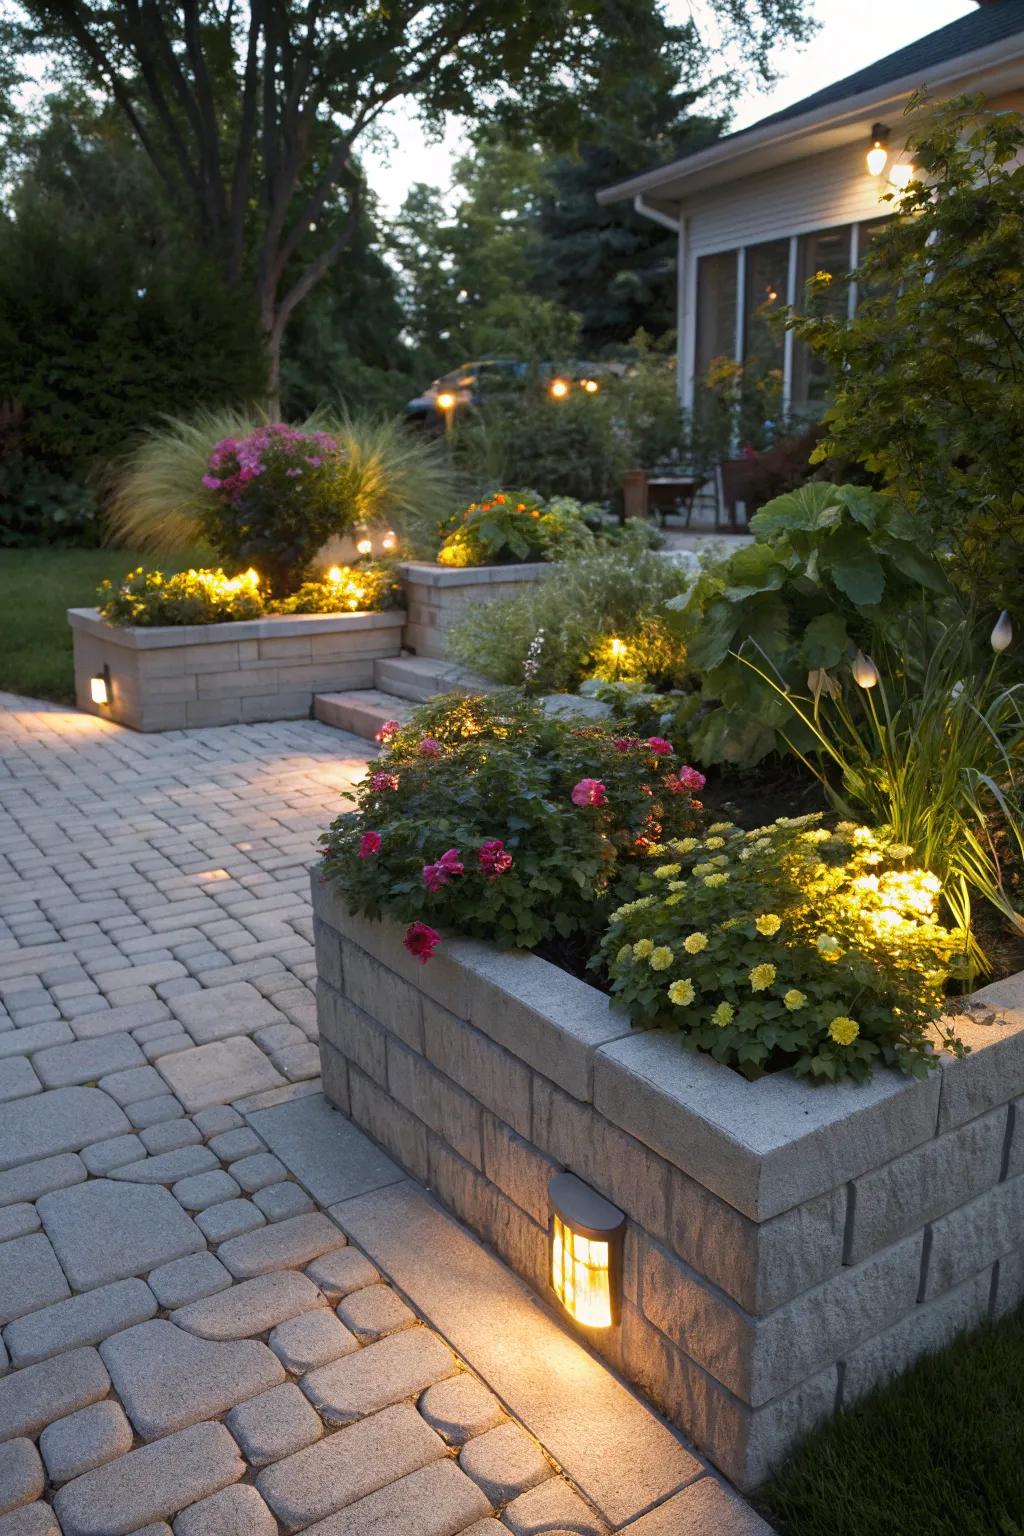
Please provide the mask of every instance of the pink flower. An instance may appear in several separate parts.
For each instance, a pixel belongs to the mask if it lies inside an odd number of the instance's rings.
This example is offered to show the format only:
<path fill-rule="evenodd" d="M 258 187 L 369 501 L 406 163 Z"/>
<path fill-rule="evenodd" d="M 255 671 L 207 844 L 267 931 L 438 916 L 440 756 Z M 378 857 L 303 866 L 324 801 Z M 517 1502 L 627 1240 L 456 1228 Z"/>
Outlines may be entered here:
<path fill-rule="evenodd" d="M 641 744 L 640 738 L 630 737 L 618 737 L 612 739 L 612 745 L 615 750 L 621 753 L 624 753 L 634 749 Z"/>
<path fill-rule="evenodd" d="M 579 807 L 594 806 L 600 806 L 606 803 L 606 791 L 605 786 L 601 781 L 591 778 L 583 778 L 574 787 L 571 793 L 571 799 L 573 804 Z"/>
<path fill-rule="evenodd" d="M 398 775 L 388 772 L 378 771 L 371 776 L 370 783 L 372 789 L 376 792 L 392 791 L 397 790 L 399 783 Z"/>
<path fill-rule="evenodd" d="M 426 757 L 435 758 L 441 755 L 441 746 L 434 738 L 426 737 L 420 741 L 418 749 L 421 756 Z"/>
<path fill-rule="evenodd" d="M 690 792 L 697 792 L 703 789 L 706 783 L 706 779 L 704 775 L 692 767 L 684 765 L 678 771 L 678 779 L 683 789 Z"/>
<path fill-rule="evenodd" d="M 648 739 L 646 744 L 651 751 L 657 755 L 670 755 L 674 750 L 670 742 L 663 738 L 659 737 L 652 737 Z"/>
<path fill-rule="evenodd" d="M 400 723 L 395 720 L 388 720 L 382 725 L 375 738 L 379 742 L 384 743 L 390 741 L 400 731 Z"/>
<path fill-rule="evenodd" d="M 449 882 L 452 877 L 462 875 L 464 871 L 464 865 L 461 860 L 460 849 L 448 849 L 434 864 L 425 865 L 421 871 L 423 881 L 429 891 L 436 892 Z"/>
<path fill-rule="evenodd" d="M 492 839 L 483 843 L 478 851 L 478 862 L 481 869 L 491 881 L 507 871 L 514 865 L 512 855 L 506 850 L 503 841 L 499 839 Z"/>
<path fill-rule="evenodd" d="M 668 774 L 663 781 L 663 787 L 666 792 L 671 795 L 679 795 L 687 792 L 685 787 L 680 781 L 679 777 L 673 774 Z"/>
<path fill-rule="evenodd" d="M 212 490 L 217 490 L 221 489 L 221 480 L 214 475 L 208 474 L 202 477 L 202 483 L 205 488 Z"/>
<path fill-rule="evenodd" d="M 421 921 L 417 921 L 410 924 L 403 939 L 403 943 L 408 952 L 418 958 L 421 964 L 425 964 L 431 957 L 442 936 L 435 930 Z"/>
<path fill-rule="evenodd" d="M 378 853 L 382 845 L 381 835 L 375 831 L 368 831 L 362 835 L 358 852 L 358 857 L 364 860 Z"/>

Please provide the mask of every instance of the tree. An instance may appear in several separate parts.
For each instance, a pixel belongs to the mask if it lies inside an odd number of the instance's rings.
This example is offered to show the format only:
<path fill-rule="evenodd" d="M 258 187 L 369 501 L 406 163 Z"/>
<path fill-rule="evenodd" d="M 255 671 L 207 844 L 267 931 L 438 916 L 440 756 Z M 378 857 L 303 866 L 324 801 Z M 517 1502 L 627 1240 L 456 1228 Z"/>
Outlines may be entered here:
<path fill-rule="evenodd" d="M 826 415 L 827 436 L 812 457 L 812 463 L 828 458 L 862 463 L 920 519 L 922 547 L 946 547 L 953 553 L 955 578 L 969 604 L 1024 613 L 1024 292 L 1021 278 L 1024 225 L 1024 116 L 1013 111 L 985 112 L 981 98 L 967 96 L 932 107 L 919 97 L 909 145 L 918 173 L 903 196 L 892 195 L 895 217 L 872 241 L 856 273 L 862 302 L 852 323 L 813 311 L 814 292 L 825 300 L 837 274 L 820 273 L 811 281 L 812 310 L 788 322 L 804 341 L 827 360 L 834 380 L 834 403 Z"/>
<path fill-rule="evenodd" d="M 10 27 L 16 48 L 48 52 L 118 107 L 154 166 L 168 195 L 187 211 L 196 243 L 211 256 L 229 289 L 252 283 L 267 353 L 271 394 L 277 392 L 282 339 L 292 314 L 349 248 L 359 219 L 364 182 L 356 150 L 390 105 L 402 99 L 414 102 L 428 131 L 453 112 L 473 121 L 528 122 L 541 137 L 571 137 L 577 104 L 617 80 L 629 80 L 659 56 L 708 60 L 708 43 L 692 19 L 680 27 L 668 24 L 656 0 L 539 0 L 527 7 L 498 0 L 394 0 L 386 6 L 327 6 L 323 0 L 180 0 L 23 0 L 24 24 Z M 805 34 L 804 0 L 709 0 L 708 11 L 736 46 L 744 66 L 766 74 L 768 49 L 779 37 Z"/>

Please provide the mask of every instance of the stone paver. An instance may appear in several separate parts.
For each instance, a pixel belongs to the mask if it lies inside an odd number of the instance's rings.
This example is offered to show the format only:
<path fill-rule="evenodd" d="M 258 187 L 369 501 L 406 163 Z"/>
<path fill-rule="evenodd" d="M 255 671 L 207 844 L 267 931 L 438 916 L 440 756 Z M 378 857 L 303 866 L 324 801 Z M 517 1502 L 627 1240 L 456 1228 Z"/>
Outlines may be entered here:
<path fill-rule="evenodd" d="M 316 1013 L 308 874 L 318 835 L 365 770 L 366 744 L 307 721 L 142 736 L 60 708 L 0 696 L 0 1317 L 10 1354 L 0 1339 L 0 1489 L 21 1504 L 0 1514 L 0 1536 L 270 1536 L 300 1518 L 318 1536 L 509 1536 L 490 1499 L 516 1492 L 508 1508 L 525 1531 L 549 1512 L 548 1530 L 601 1528 L 523 1432 L 324 1212 L 327 1205 L 403 1188 L 404 1173 L 326 1101 L 317 1083 Z M 415 1297 L 386 1255 L 379 1264 Z M 495 1332 L 505 1328 L 500 1301 L 491 1314 Z M 543 1463 L 549 1476 L 523 1494 Z"/>
<path fill-rule="evenodd" d="M 572 1532 L 574 1536 L 606 1536 L 609 1527 L 584 1502 L 575 1491 L 560 1479 L 552 1478 L 513 1500 L 504 1510 L 503 1519 L 513 1536 L 538 1536 L 542 1533 Z"/>

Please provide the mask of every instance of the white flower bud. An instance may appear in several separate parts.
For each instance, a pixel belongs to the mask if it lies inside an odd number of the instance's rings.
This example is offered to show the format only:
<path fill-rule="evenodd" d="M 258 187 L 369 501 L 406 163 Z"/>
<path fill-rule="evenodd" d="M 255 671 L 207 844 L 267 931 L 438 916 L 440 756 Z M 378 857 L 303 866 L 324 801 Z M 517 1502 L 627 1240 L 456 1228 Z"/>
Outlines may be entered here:
<path fill-rule="evenodd" d="M 879 674 L 873 661 L 859 649 L 852 663 L 852 675 L 857 685 L 866 690 L 872 688 L 879 683 Z"/>
<path fill-rule="evenodd" d="M 1001 654 L 1006 651 L 1012 641 L 1013 635 L 1013 627 L 1007 611 L 1003 609 L 991 633 L 990 640 L 993 649 L 996 654 Z"/>

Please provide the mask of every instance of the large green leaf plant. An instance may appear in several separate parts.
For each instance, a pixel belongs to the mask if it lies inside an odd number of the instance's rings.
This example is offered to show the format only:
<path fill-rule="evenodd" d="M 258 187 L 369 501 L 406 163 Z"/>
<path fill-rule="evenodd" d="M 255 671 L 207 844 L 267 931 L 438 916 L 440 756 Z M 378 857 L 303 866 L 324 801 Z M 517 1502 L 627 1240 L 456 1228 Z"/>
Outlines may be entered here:
<path fill-rule="evenodd" d="M 828 671 L 860 649 L 869 650 L 876 637 L 894 636 L 907 609 L 937 609 L 946 603 L 949 589 L 942 561 L 922 546 L 920 526 L 894 497 L 859 486 L 812 482 L 767 504 L 750 522 L 756 538 L 727 558 L 708 562 L 691 590 L 667 603 L 677 635 L 686 645 L 690 667 L 702 676 L 698 690 L 686 697 L 679 710 L 692 750 L 701 762 L 749 766 L 790 744 L 811 751 L 814 742 L 794 731 L 794 714 L 776 688 L 743 660 L 749 656 L 784 688 L 831 687 Z"/>

